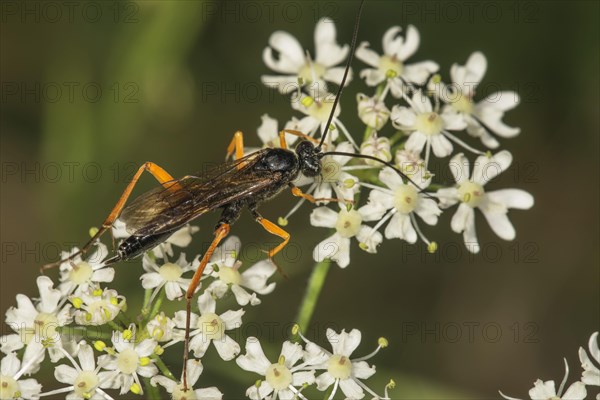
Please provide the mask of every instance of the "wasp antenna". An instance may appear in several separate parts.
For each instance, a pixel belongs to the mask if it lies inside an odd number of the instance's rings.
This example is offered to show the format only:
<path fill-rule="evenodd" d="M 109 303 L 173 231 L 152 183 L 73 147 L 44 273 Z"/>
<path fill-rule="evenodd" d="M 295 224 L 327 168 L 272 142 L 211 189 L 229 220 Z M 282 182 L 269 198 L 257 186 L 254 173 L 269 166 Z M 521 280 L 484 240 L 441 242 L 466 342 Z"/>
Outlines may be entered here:
<path fill-rule="evenodd" d="M 395 165 L 382 159 L 373 156 L 361 154 L 357 154 L 335 151 L 331 151 L 329 152 L 324 152 L 322 156 L 331 155 L 338 155 L 373 160 L 379 162 L 384 165 L 391 168 L 400 176 L 404 179 L 411 183 L 417 188 L 419 189 L 419 192 L 424 194 L 431 199 L 438 200 L 425 191 L 425 188 L 421 188 L 420 186 L 404 173 L 398 169 Z"/>
<path fill-rule="evenodd" d="M 361 0 L 358 11 L 356 17 L 355 25 L 351 44 L 350 53 L 347 61 L 345 70 L 337 92 L 336 96 L 334 100 L 333 106 L 325 126 L 324 132 L 321 132 L 321 139 L 319 145 L 316 147 L 319 152 L 323 144 L 329 131 L 330 126 L 342 92 L 345 85 L 356 47 L 357 38 L 358 36 L 359 26 L 362 10 L 364 4 L 364 0 Z"/>

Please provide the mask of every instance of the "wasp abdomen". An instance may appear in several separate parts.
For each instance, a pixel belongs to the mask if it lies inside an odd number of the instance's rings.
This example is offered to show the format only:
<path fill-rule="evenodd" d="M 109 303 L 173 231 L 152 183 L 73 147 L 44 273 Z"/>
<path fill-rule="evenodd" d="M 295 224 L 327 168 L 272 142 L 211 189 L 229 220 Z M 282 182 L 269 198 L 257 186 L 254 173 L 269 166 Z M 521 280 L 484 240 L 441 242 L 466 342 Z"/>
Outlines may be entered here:
<path fill-rule="evenodd" d="M 117 253 L 119 257 L 122 261 L 131 259 L 141 255 L 146 251 L 152 249 L 167 239 L 174 231 L 168 231 L 162 233 L 150 235 L 140 236 L 133 235 L 123 241 L 118 248 Z"/>

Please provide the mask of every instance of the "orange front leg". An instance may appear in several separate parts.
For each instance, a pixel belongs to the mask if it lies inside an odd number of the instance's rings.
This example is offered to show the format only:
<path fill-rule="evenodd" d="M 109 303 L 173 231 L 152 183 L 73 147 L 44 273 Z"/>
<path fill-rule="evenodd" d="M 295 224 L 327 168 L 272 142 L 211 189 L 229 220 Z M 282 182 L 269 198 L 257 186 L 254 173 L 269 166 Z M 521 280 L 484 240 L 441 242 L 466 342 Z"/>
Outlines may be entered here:
<path fill-rule="evenodd" d="M 236 131 L 227 149 L 227 153 L 225 159 L 228 160 L 235 151 L 235 158 L 238 160 L 244 157 L 243 131 Z"/>
<path fill-rule="evenodd" d="M 328 201 L 329 202 L 341 202 L 353 204 L 355 202 L 352 200 L 333 198 L 314 198 L 314 196 L 305 193 L 299 188 L 295 186 L 292 186 L 291 190 L 293 195 L 297 197 L 300 197 L 312 203 Z"/>

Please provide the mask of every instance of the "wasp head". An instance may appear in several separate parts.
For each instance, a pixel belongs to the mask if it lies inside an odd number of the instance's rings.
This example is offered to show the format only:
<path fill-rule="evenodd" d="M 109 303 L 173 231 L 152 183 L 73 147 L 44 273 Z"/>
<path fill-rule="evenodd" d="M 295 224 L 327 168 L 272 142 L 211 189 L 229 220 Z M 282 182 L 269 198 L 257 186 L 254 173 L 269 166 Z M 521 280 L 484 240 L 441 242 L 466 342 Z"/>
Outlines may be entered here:
<path fill-rule="evenodd" d="M 311 142 L 305 140 L 300 142 L 297 146 L 295 150 L 297 155 L 299 159 L 301 172 L 308 177 L 314 177 L 320 174 L 321 171 L 320 152 Z"/>

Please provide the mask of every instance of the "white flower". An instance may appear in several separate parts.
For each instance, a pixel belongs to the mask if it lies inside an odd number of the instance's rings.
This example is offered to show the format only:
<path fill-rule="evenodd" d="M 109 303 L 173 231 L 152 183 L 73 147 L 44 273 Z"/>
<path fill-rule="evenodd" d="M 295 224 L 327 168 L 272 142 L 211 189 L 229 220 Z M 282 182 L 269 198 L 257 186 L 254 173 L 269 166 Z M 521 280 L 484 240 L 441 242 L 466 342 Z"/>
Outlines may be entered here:
<path fill-rule="evenodd" d="M 216 307 L 216 303 L 210 292 L 204 292 L 198 299 L 199 317 L 196 313 L 191 313 L 190 327 L 190 335 L 191 339 L 189 345 L 190 349 L 194 351 L 194 356 L 200 358 L 204 355 L 212 341 L 219 355 L 223 360 L 228 361 L 236 357 L 240 351 L 240 345 L 225 332 L 240 327 L 242 323 L 243 309 L 235 311 L 229 310 L 220 315 L 215 314 Z M 185 329 L 186 323 L 186 311 L 179 311 L 175 313 L 175 322 L 177 327 L 181 329 Z"/>
<path fill-rule="evenodd" d="M 490 94 L 478 103 L 474 103 L 475 90 L 486 72 L 487 66 L 487 60 L 481 52 L 473 52 L 463 67 L 455 63 L 450 71 L 453 83 L 447 87 L 441 84 L 435 86 L 433 91 L 448 105 L 444 108 L 460 113 L 467 124 L 467 132 L 474 137 L 479 137 L 484 145 L 490 148 L 497 148 L 500 144 L 490 133 L 494 133 L 505 138 L 510 138 L 520 134 L 520 128 L 510 127 L 502 122 L 505 112 L 515 108 L 520 102 L 520 96 L 515 91 L 503 91 Z"/>
<path fill-rule="evenodd" d="M 267 114 L 263 114 L 261 117 L 262 122 L 257 130 L 257 134 L 262 142 L 264 147 L 268 147 L 273 148 L 280 147 L 280 143 L 278 121 Z M 308 132 L 308 129 L 304 129 L 302 121 L 294 117 L 286 123 L 284 129 L 297 130 L 301 132 Z M 286 143 L 291 147 L 299 138 L 294 135 L 285 135 Z M 245 148 L 245 154 L 258 150 L 258 148 Z"/>
<path fill-rule="evenodd" d="M 312 94 L 301 93 L 300 96 L 294 95 L 291 99 L 291 105 L 293 109 L 303 113 L 307 116 L 303 118 L 299 122 L 305 130 L 301 131 L 309 136 L 315 136 L 316 132 L 324 133 L 333 107 L 335 96 L 334 94 L 320 90 L 314 90 Z M 348 141 L 350 141 L 357 149 L 357 146 L 347 129 L 338 117 L 341 113 L 341 106 L 338 104 L 333 115 L 333 118 L 327 136 L 326 144 L 329 145 L 338 138 L 338 132 L 340 129 Z"/>
<path fill-rule="evenodd" d="M 82 325 L 92 325 L 96 326 L 104 324 L 115 319 L 126 303 L 125 297 L 118 294 L 116 290 L 105 288 L 106 289 L 95 288 L 90 286 L 88 289 L 70 297 L 70 301 L 75 309 L 74 314 L 74 318 L 77 324 Z"/>
<path fill-rule="evenodd" d="M 151 320 L 150 320 L 146 326 L 146 329 L 152 338 L 159 342 L 167 342 L 172 340 L 174 336 L 176 326 L 174 320 L 165 316 L 164 312 L 161 312 Z"/>
<path fill-rule="evenodd" d="M 203 388 L 194 390 L 189 388 L 193 387 L 195 385 L 203 371 L 203 366 L 200 360 L 188 360 L 187 365 L 187 377 L 188 391 L 184 391 L 183 382 L 183 375 L 179 382 L 177 382 L 164 376 L 160 375 L 152 377 L 151 383 L 154 387 L 158 384 L 164 387 L 171 396 L 172 400 L 190 400 L 194 399 L 199 400 L 222 400 L 223 394 L 215 387 Z"/>
<path fill-rule="evenodd" d="M 89 256 L 85 261 L 79 256 L 65 262 L 60 265 L 60 283 L 58 288 L 65 297 L 78 290 L 85 291 L 90 285 L 94 286 L 98 282 L 110 282 L 114 279 L 115 271 L 112 267 L 108 267 L 103 263 L 108 254 L 108 248 L 103 244 L 99 242 L 96 246 L 96 251 Z M 68 252 L 62 252 L 62 258 L 66 259 L 80 250 L 74 247 L 69 254 Z"/>
<path fill-rule="evenodd" d="M 114 374 L 108 371 L 100 372 L 101 365 L 96 366 L 93 350 L 89 345 L 82 343 L 78 353 L 79 364 L 67 354 L 66 355 L 74 366 L 60 365 L 55 368 L 55 379 L 70 386 L 44 393 L 41 396 L 48 396 L 68 392 L 66 398 L 70 400 L 86 400 L 90 399 L 95 400 L 108 400 L 113 398 L 100 388 L 106 387 Z"/>
<path fill-rule="evenodd" d="M 353 209 L 347 210 L 344 206 L 338 213 L 326 207 L 317 207 L 311 214 L 310 218 L 312 226 L 331 228 L 335 228 L 336 232 L 331 236 L 319 243 L 315 248 L 313 252 L 313 257 L 315 261 L 319 262 L 325 259 L 330 259 L 337 262 L 340 267 L 344 268 L 348 266 L 350 261 L 350 242 L 352 237 L 356 237 L 361 245 L 363 249 L 371 253 L 375 253 L 377 246 L 382 242 L 382 236 L 380 232 L 375 231 L 370 227 L 362 223 L 363 219 L 362 208 L 357 210 Z"/>
<path fill-rule="evenodd" d="M 197 226 L 187 224 L 175 232 L 164 242 L 159 245 L 152 250 L 155 257 L 160 258 L 165 258 L 165 256 L 172 257 L 174 253 L 173 250 L 172 245 L 182 248 L 187 247 L 191 242 L 193 234 L 199 231 L 199 227 Z M 126 224 L 118 218 L 113 225 L 112 230 L 113 237 L 116 239 L 126 238 L 131 235 L 127 230 Z"/>
<path fill-rule="evenodd" d="M 114 331 L 112 337 L 112 342 L 115 349 L 108 349 L 108 354 L 99 357 L 98 362 L 106 369 L 113 372 L 110 380 L 106 386 L 115 389 L 120 389 L 120 394 L 124 394 L 130 391 L 136 394 L 144 393 L 138 376 L 150 378 L 158 374 L 158 370 L 153 361 L 150 357 L 153 353 L 157 345 L 156 341 L 152 339 L 147 339 L 137 342 L 135 336 L 136 336 L 133 324 L 129 329 L 122 332 Z"/>
<path fill-rule="evenodd" d="M 585 400 L 587 393 L 584 383 L 578 381 L 570 385 L 568 389 L 563 393 L 564 388 L 568 377 L 569 369 L 566 359 L 564 360 L 565 366 L 565 375 L 557 393 L 555 387 L 555 383 L 553 380 L 544 382 L 539 379 L 534 383 L 534 387 L 529 391 L 529 395 L 532 400 Z M 499 392 L 506 400 L 521 400 L 516 398 L 510 397 L 505 395 L 501 392 Z"/>
<path fill-rule="evenodd" d="M 346 165 L 352 158 L 348 156 L 332 155 L 327 155 L 322 158 L 321 163 L 322 167 L 321 174 L 315 178 L 315 184 L 308 189 L 306 193 L 311 193 L 317 199 L 326 199 L 334 197 L 340 200 L 352 201 L 359 189 L 358 182 L 358 178 L 348 173 L 347 171 L 358 169 L 365 169 L 370 167 L 363 166 L 359 168 L 351 167 Z M 348 142 L 342 142 L 336 146 L 335 151 L 349 153 L 354 153 L 353 146 Z M 320 203 L 326 203 L 329 201 L 320 201 Z"/>
<path fill-rule="evenodd" d="M 463 233 L 463 237 L 468 250 L 474 253 L 480 251 L 475 230 L 475 208 L 481 210 L 493 231 L 501 238 L 505 240 L 514 240 L 516 233 L 507 215 L 509 208 L 528 209 L 534 205 L 534 199 L 530 194 L 520 189 L 505 189 L 489 192 L 484 191 L 485 184 L 508 168 L 512 161 L 512 155 L 507 151 L 502 151 L 490 157 L 482 156 L 477 158 L 471 175 L 469 175 L 469 161 L 461 152 L 451 159 L 450 168 L 456 182 L 456 187 L 439 189 L 436 195 L 440 200 L 440 205 L 445 208 L 461 202 L 451 221 L 451 227 L 454 232 Z"/>
<path fill-rule="evenodd" d="M 63 296 L 59 290 L 53 288 L 53 282 L 46 276 L 39 276 L 36 282 L 41 296 L 34 304 L 29 297 L 22 294 L 16 295 L 17 307 L 10 307 L 6 313 L 6 323 L 17 333 L 8 335 L 2 337 L 0 350 L 6 354 L 20 349 L 32 343 L 42 344 L 47 350 L 53 363 L 63 357 L 63 353 L 56 348 L 63 346 L 63 337 L 56 329 L 71 323 L 70 304 L 60 306 Z"/>
<path fill-rule="evenodd" d="M 243 369 L 249 371 L 254 372 L 264 377 L 260 382 L 248 388 L 245 394 L 252 400 L 264 399 L 268 398 L 274 400 L 278 399 L 289 400 L 296 398 L 305 399 L 298 388 L 304 385 L 312 385 L 315 381 L 314 370 L 308 371 L 304 371 L 305 365 L 301 364 L 296 365 L 302 358 L 304 353 L 301 345 L 287 341 L 283 343 L 283 346 L 279 357 L 277 363 L 272 363 L 265 355 L 258 339 L 254 337 L 248 337 L 246 344 L 246 354 L 239 356 L 236 360 L 237 364 Z"/>
<path fill-rule="evenodd" d="M 373 132 L 366 140 L 364 140 L 360 147 L 360 154 L 376 157 L 384 161 L 388 162 L 392 159 L 391 150 L 390 140 L 386 137 L 378 137 L 377 133 Z M 382 163 L 374 160 L 365 159 L 364 162 L 368 165 L 381 168 L 383 165 Z"/>
<path fill-rule="evenodd" d="M 435 200 L 431 199 L 427 194 L 420 192 L 421 188 L 416 186 L 412 182 L 404 183 L 402 178 L 391 168 L 386 167 L 379 174 L 379 180 L 389 188 L 374 187 L 369 196 L 369 202 L 365 207 L 369 211 L 375 213 L 373 219 L 380 219 L 375 229 L 391 218 L 385 230 L 385 237 L 389 239 L 396 238 L 402 239 L 410 243 L 416 243 L 418 232 L 422 240 L 429 245 L 430 243 L 420 230 L 415 215 L 419 216 L 427 225 L 436 225 L 441 212 Z M 426 182 L 422 187 L 427 187 L 430 182 Z"/>
<path fill-rule="evenodd" d="M 361 43 L 356 51 L 356 57 L 372 67 L 361 71 L 360 76 L 366 80 L 367 85 L 376 86 L 387 79 L 393 95 L 399 98 L 406 90 L 406 85 L 416 84 L 423 85 L 431 74 L 438 70 L 438 64 L 432 61 L 425 61 L 407 65 L 405 61 L 416 52 L 420 41 L 419 33 L 414 26 L 408 25 L 405 39 L 399 35 L 402 29 L 398 26 L 392 27 L 385 32 L 382 42 L 384 54 L 380 56 L 368 47 L 368 42 Z"/>
<path fill-rule="evenodd" d="M 345 67 L 334 67 L 345 59 L 349 50 L 349 45 L 341 47 L 337 44 L 335 25 L 331 19 L 325 18 L 317 22 L 314 35 L 316 54 L 314 61 L 304 50 L 296 38 L 284 31 L 276 31 L 269 37 L 269 46 L 263 50 L 263 59 L 266 65 L 273 70 L 286 75 L 264 75 L 260 78 L 266 86 L 276 86 L 281 93 L 289 93 L 298 89 L 299 77 L 302 81 L 302 85 L 315 84 L 322 90 L 326 90 L 325 80 L 340 85 Z M 278 52 L 279 56 L 276 60 L 274 51 Z M 346 85 L 351 79 L 349 75 Z"/>
<path fill-rule="evenodd" d="M 390 111 L 386 106 L 381 97 L 377 96 L 369 97 L 364 94 L 360 93 L 357 95 L 358 111 L 358 115 L 362 122 L 366 125 L 373 128 L 378 131 L 382 129 L 388 121 L 390 116 Z"/>
<path fill-rule="evenodd" d="M 215 280 L 207 287 L 206 291 L 212 293 L 215 297 L 220 299 L 231 290 L 238 304 L 242 306 L 249 304 L 254 306 L 262 303 L 256 294 L 264 295 L 271 293 L 275 288 L 275 282 L 267 284 L 268 279 L 274 274 L 277 268 L 270 260 L 261 260 L 240 274 L 241 261 L 236 261 L 237 257 L 241 248 L 241 243 L 238 237 L 232 235 L 220 246 L 215 251 L 209 262 L 212 271 L 210 274 Z"/>
<path fill-rule="evenodd" d="M 175 262 L 165 262 L 159 267 L 157 263 L 151 259 L 148 254 L 144 254 L 142 263 L 144 270 L 148 272 L 144 274 L 140 277 L 143 289 L 154 289 L 150 300 L 151 302 L 164 286 L 167 297 L 170 300 L 180 299 L 188 288 L 192 278 L 183 278 L 182 275 L 187 272 L 195 270 L 198 264 L 197 260 L 192 261 L 191 263 L 187 262 L 185 254 L 181 253 L 179 259 Z"/>
<path fill-rule="evenodd" d="M 598 343 L 598 338 L 599 332 L 594 332 L 589 339 L 589 352 L 591 357 L 589 357 L 585 350 L 581 346 L 579 350 L 579 357 L 584 371 L 581 379 L 584 384 L 589 385 L 600 386 L 600 351 Z M 600 393 L 598 397 L 600 400 Z"/>
<path fill-rule="evenodd" d="M 306 343 L 306 350 L 305 361 L 308 366 L 327 371 L 316 377 L 317 389 L 324 391 L 334 384 L 330 398 L 334 397 L 339 387 L 347 398 L 354 399 L 361 399 L 365 396 L 364 389 L 376 398 L 381 398 L 361 381 L 369 378 L 375 373 L 375 367 L 368 364 L 365 360 L 372 358 L 379 350 L 387 345 L 387 340 L 381 338 L 375 351 L 365 357 L 350 359 L 351 354 L 356 350 L 361 340 L 361 332 L 355 329 L 348 333 L 343 330 L 339 334 L 329 328 L 326 335 L 332 347 L 332 352 L 328 351 L 302 337 Z"/>
<path fill-rule="evenodd" d="M 38 399 L 42 386 L 34 379 L 27 379 L 19 380 L 24 373 L 30 373 L 31 362 L 35 363 L 39 360 L 26 359 L 32 354 L 25 354 L 23 365 L 15 353 L 7 353 L 0 363 L 0 399 Z"/>
<path fill-rule="evenodd" d="M 410 107 L 398 106 L 393 107 L 391 116 L 394 127 L 395 127 L 411 134 L 405 144 L 405 149 L 412 152 L 420 154 L 424 148 L 426 149 L 425 162 L 427 166 L 431 148 L 436 157 L 445 157 L 450 155 L 453 150 L 453 146 L 450 140 L 459 141 L 455 136 L 448 132 L 450 130 L 460 131 L 467 126 L 463 119 L 458 113 L 447 110 L 440 114 L 433 109 L 430 99 L 421 91 L 417 89 L 409 101 Z"/>

